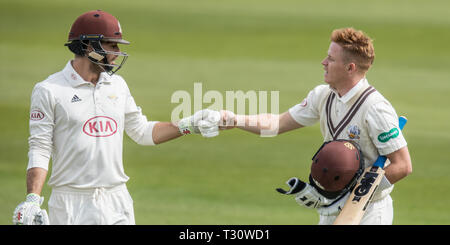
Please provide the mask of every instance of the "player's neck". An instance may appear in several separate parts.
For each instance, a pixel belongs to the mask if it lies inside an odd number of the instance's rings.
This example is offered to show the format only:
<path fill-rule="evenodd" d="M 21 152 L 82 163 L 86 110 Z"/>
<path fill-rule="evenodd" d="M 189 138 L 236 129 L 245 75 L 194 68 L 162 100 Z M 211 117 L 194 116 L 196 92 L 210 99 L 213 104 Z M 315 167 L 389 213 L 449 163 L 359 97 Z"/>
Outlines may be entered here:
<path fill-rule="evenodd" d="M 365 76 L 355 76 L 351 78 L 350 78 L 346 81 L 340 84 L 342 85 L 337 87 L 333 89 L 335 89 L 339 96 L 340 97 L 344 96 L 347 93 L 355 86 L 359 83 L 358 82 Z"/>
<path fill-rule="evenodd" d="M 80 58 L 76 58 L 72 61 L 72 65 L 74 69 L 85 81 L 90 82 L 96 85 L 97 82 L 100 76 L 101 71 L 98 67 L 87 59 Z"/>

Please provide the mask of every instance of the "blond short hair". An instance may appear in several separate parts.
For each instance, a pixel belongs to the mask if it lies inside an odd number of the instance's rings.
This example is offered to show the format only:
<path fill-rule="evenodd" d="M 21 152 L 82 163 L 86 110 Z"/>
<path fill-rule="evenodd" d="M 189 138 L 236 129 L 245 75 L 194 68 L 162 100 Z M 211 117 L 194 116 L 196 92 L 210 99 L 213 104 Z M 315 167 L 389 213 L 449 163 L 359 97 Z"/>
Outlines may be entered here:
<path fill-rule="evenodd" d="M 367 72 L 370 67 L 373 63 L 375 55 L 372 39 L 362 31 L 351 28 L 343 28 L 334 30 L 331 35 L 331 41 L 337 43 L 344 49 L 345 53 L 344 58 L 348 62 L 354 62 L 361 71 Z"/>

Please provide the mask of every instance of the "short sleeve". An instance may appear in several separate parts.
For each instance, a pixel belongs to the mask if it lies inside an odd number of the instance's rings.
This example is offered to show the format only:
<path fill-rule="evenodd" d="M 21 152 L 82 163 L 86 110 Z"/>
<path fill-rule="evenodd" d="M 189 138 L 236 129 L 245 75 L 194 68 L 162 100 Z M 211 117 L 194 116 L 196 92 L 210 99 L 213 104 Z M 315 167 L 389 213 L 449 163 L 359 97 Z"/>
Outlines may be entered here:
<path fill-rule="evenodd" d="M 293 119 L 298 123 L 304 126 L 310 126 L 318 122 L 320 118 L 319 105 L 320 100 L 325 90 L 329 87 L 325 85 L 320 85 L 315 88 L 309 92 L 306 98 L 300 103 L 290 108 L 289 112 Z"/>
<path fill-rule="evenodd" d="M 125 119 L 125 130 L 127 134 L 131 138 L 137 143 L 141 145 L 155 145 L 152 134 L 154 125 L 159 121 L 148 121 L 146 116 L 142 114 L 141 108 L 136 105 L 135 101 L 126 85 Z"/>
<path fill-rule="evenodd" d="M 368 111 L 367 117 L 367 121 L 368 125 L 369 135 L 372 141 L 378 150 L 380 155 L 387 155 L 400 149 L 407 145 L 406 141 L 399 127 L 399 121 L 398 116 L 393 107 L 387 102 L 383 101 L 375 104 L 371 106 Z"/>

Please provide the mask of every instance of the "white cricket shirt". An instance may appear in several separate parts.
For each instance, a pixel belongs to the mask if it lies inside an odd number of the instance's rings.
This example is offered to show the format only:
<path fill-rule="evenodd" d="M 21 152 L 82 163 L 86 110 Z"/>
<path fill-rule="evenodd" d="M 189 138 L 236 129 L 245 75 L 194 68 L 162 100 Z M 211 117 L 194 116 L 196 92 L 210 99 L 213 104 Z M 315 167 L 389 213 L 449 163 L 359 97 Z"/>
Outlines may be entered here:
<path fill-rule="evenodd" d="M 154 145 L 152 137 L 152 130 L 157 121 L 148 121 L 135 102 L 124 79 L 118 75 L 111 76 L 102 72 L 96 85 L 83 80 L 73 68 L 70 60 L 63 70 L 50 76 L 45 80 L 35 85 L 31 98 L 29 153 L 28 169 L 35 167 L 48 169 L 50 157 L 52 158 L 52 172 L 48 184 L 53 187 L 66 186 L 78 188 L 112 187 L 126 182 L 129 178 L 124 172 L 122 159 L 123 139 L 124 130 L 136 143 L 144 145 Z"/>
<path fill-rule="evenodd" d="M 396 151 L 406 146 L 407 144 L 399 127 L 398 115 L 390 103 L 363 78 L 351 90 L 341 97 L 332 89 L 327 85 L 320 85 L 313 89 L 301 103 L 290 108 L 289 112 L 293 119 L 303 126 L 309 126 L 314 124 L 319 121 L 322 134 L 325 142 L 335 139 L 346 139 L 355 141 L 359 144 L 363 153 L 365 162 L 365 167 L 371 166 L 380 155 L 386 155 Z M 394 186 L 385 191 L 390 192 Z M 387 161 L 385 166 L 389 166 L 389 161 Z"/>

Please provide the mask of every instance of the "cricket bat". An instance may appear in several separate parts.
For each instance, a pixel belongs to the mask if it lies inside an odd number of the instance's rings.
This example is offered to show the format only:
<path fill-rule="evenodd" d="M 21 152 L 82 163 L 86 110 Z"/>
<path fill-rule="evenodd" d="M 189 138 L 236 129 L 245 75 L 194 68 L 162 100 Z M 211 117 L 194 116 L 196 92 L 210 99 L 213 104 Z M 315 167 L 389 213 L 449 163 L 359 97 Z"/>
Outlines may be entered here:
<path fill-rule="evenodd" d="M 365 212 L 367 207 L 371 201 L 373 197 L 373 195 L 377 189 L 384 175 L 385 171 L 383 170 L 385 163 L 387 159 L 386 156 L 379 156 L 372 166 L 366 168 L 345 204 L 342 210 L 332 225 L 358 225 L 360 222 Z M 399 126 L 402 130 L 408 119 L 402 115 L 399 119 Z"/>

